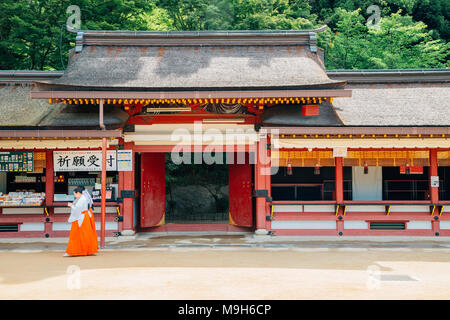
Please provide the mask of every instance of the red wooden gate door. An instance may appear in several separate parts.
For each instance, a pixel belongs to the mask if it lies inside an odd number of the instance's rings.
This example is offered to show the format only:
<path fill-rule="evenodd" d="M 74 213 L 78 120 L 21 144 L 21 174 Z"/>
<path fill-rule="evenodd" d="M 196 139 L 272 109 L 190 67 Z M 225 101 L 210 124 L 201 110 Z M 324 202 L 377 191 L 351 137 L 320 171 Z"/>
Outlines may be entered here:
<path fill-rule="evenodd" d="M 252 202 L 252 169 L 251 164 L 229 164 L 229 216 L 230 224 L 239 226 L 252 227 L 253 225 Z"/>
<path fill-rule="evenodd" d="M 141 227 L 150 227 L 164 224 L 165 202 L 165 153 L 142 153 L 141 158 Z"/>

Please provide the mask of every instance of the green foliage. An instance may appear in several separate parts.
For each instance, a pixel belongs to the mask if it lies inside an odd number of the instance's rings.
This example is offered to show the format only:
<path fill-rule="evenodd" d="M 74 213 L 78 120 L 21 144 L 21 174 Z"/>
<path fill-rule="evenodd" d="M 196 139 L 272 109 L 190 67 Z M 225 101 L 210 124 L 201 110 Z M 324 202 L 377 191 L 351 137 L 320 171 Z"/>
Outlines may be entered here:
<path fill-rule="evenodd" d="M 333 69 L 349 69 L 356 65 L 360 65 L 361 61 L 365 60 L 363 55 L 367 54 L 366 48 L 367 46 L 365 34 L 367 36 L 368 29 L 365 24 L 365 20 L 360 14 L 360 10 L 352 11 L 349 12 L 344 9 L 337 8 L 335 16 L 336 21 L 336 32 L 333 34 L 330 29 L 319 36 L 319 45 L 325 49 L 325 60 L 327 63 L 327 67 Z"/>
<path fill-rule="evenodd" d="M 63 13 L 68 5 L 68 1 L 26 1 L 4 0 L 0 3 L 0 12 L 2 12 L 0 20 L 0 69 L 43 69 L 47 67 L 50 57 L 56 58 L 57 46 L 59 42 L 58 38 L 60 25 L 64 22 L 65 18 Z"/>
<path fill-rule="evenodd" d="M 273 0 L 238 0 L 233 2 L 237 12 L 233 29 L 238 30 L 255 30 L 272 29 L 293 30 L 313 28 L 316 16 L 311 13 L 309 3 L 305 1 Z"/>
<path fill-rule="evenodd" d="M 381 19 L 380 29 L 372 29 L 369 31 L 370 49 L 369 54 L 371 58 L 378 58 L 382 63 L 381 68 L 442 68 L 447 66 L 447 59 L 449 55 L 449 45 L 440 40 L 433 40 L 432 32 L 427 30 L 426 25 L 422 22 L 414 22 L 410 16 L 402 16 L 398 13 L 394 13 L 390 17 Z"/>
<path fill-rule="evenodd" d="M 331 69 L 375 69 L 398 68 L 443 68 L 448 67 L 449 45 L 441 40 L 433 40 L 432 32 L 427 30 L 426 25 L 422 22 L 414 22 L 411 16 L 402 16 L 400 12 L 394 13 L 387 17 L 382 18 L 378 28 L 369 28 L 365 25 L 365 21 L 361 14 L 359 9 L 354 11 L 347 11 L 343 9 L 336 9 L 336 32 L 332 33 L 330 29 L 320 36 L 320 43 L 325 49 L 327 67 Z"/>
<path fill-rule="evenodd" d="M 68 58 L 68 50 L 73 47 L 75 35 L 65 32 L 65 25 L 69 14 L 65 12 L 70 5 L 78 5 L 81 10 L 81 29 L 136 30 L 145 30 L 148 26 L 143 14 L 152 8 L 147 0 L 136 0 L 132 1 L 124 0 L 101 1 L 96 0 L 3 0 L 0 3 L 0 69 L 18 69 L 59 70 L 63 68 L 61 60 L 65 63 Z M 60 56 L 60 39 L 62 33 L 62 47 Z"/>
<path fill-rule="evenodd" d="M 102 30 L 251 30 L 276 29 L 290 30 L 309 29 L 328 24 L 328 30 L 319 35 L 319 45 L 325 49 L 326 65 L 328 69 L 337 68 L 353 69 L 360 68 L 409 68 L 448 67 L 448 52 L 450 1 L 446 0 L 107 0 L 1 0 L 0 8 L 0 69 L 20 69 L 61 70 L 67 62 L 69 50 L 74 46 L 75 35 L 65 31 L 64 26 L 69 15 L 66 10 L 69 5 L 78 5 L 81 9 L 81 29 Z M 381 20 L 378 29 L 369 29 L 365 22 L 374 13 L 366 12 L 370 5 L 378 5 L 381 11 Z"/>
<path fill-rule="evenodd" d="M 290 29 L 311 28 L 313 24 L 310 19 L 315 20 L 315 15 L 311 14 L 308 2 L 297 0 L 298 1 L 288 0 L 186 0 L 182 1 L 174 0 L 158 0 L 156 3 L 158 7 L 166 10 L 168 15 L 173 22 L 174 27 L 178 30 L 249 30 L 272 29 Z"/>
<path fill-rule="evenodd" d="M 416 0 L 414 7 L 413 5 L 412 14 L 416 21 L 423 21 L 429 28 L 433 29 L 435 33 L 434 36 L 436 38 L 440 37 L 445 40 L 448 41 L 450 37 L 450 25 L 449 21 L 450 15 L 450 0 Z"/>

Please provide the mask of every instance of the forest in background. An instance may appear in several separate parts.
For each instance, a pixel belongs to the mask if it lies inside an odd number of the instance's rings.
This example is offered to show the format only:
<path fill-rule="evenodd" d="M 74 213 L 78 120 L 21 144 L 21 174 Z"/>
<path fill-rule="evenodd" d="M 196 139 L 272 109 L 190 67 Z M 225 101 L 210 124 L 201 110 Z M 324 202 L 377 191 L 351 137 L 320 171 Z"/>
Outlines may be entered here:
<path fill-rule="evenodd" d="M 81 29 L 98 30 L 152 30 L 156 31 L 183 30 L 290 30 L 309 29 L 327 25 L 326 31 L 319 34 L 318 44 L 324 50 L 326 69 L 371 69 L 448 68 L 450 47 L 448 41 L 450 37 L 450 27 L 449 22 L 450 0 L 171 0 L 0 0 L 0 70 L 63 70 L 67 62 L 69 50 L 74 46 L 75 34 L 65 31 L 65 25 L 72 15 L 66 9 L 73 4 L 80 8 Z M 377 5 L 380 11 L 366 11 L 372 5 Z"/>

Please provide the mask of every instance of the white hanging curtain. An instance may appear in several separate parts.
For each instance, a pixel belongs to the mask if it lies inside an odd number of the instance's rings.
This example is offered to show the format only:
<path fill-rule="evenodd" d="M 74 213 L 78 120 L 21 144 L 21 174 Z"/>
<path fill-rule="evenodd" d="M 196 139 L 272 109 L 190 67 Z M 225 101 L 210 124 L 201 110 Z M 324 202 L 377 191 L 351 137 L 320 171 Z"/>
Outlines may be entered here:
<path fill-rule="evenodd" d="M 367 174 L 364 174 L 364 167 L 352 167 L 352 200 L 369 201 L 377 201 L 382 200 L 382 167 L 370 166 Z"/>

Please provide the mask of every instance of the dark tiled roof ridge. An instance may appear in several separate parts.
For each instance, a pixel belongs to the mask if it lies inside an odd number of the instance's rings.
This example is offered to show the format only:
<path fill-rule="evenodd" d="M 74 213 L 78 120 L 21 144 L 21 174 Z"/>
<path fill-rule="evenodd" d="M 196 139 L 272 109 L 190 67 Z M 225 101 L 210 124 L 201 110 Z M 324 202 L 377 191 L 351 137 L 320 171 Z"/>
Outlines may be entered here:
<path fill-rule="evenodd" d="M 304 30 L 229 30 L 207 31 L 126 31 L 118 30 L 114 31 L 102 30 L 77 30 L 67 27 L 68 32 L 76 33 L 76 41 L 75 52 L 81 52 L 84 46 L 193 46 L 263 46 L 286 45 L 294 45 L 309 46 L 312 52 L 317 52 L 316 33 L 325 31 L 326 25 L 316 29 Z"/>
<path fill-rule="evenodd" d="M 0 70 L 0 84 L 7 83 L 11 84 L 12 83 L 16 84 L 23 83 L 31 83 L 35 81 L 44 80 L 50 80 L 61 77 L 64 73 L 64 71 L 51 71 L 29 70 Z"/>
<path fill-rule="evenodd" d="M 425 68 L 421 69 L 333 69 L 327 70 L 327 72 L 332 73 L 382 73 L 386 72 L 405 73 L 410 73 L 431 72 L 450 72 L 450 68 Z"/>
<path fill-rule="evenodd" d="M 426 82 L 450 82 L 450 69 L 364 69 L 359 70 L 327 70 L 326 73 L 331 79 L 338 80 L 346 80 L 348 84 L 355 83 L 385 83 Z"/>
<path fill-rule="evenodd" d="M 186 37 L 199 36 L 227 36 L 231 37 L 237 35 L 241 36 L 246 35 L 251 36 L 258 35 L 256 36 L 273 35 L 303 35 L 308 34 L 311 32 L 315 33 L 324 31 L 326 27 L 324 24 L 323 26 L 313 29 L 291 30 L 276 30 L 272 29 L 262 30 L 209 30 L 187 31 L 180 31 L 176 30 L 164 31 L 142 30 L 133 31 L 129 30 L 78 30 L 67 26 L 67 31 L 74 33 L 79 33 L 81 32 L 86 35 L 118 36 L 116 35 L 131 36 L 143 35 L 154 36 L 182 36 Z"/>

